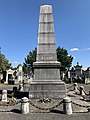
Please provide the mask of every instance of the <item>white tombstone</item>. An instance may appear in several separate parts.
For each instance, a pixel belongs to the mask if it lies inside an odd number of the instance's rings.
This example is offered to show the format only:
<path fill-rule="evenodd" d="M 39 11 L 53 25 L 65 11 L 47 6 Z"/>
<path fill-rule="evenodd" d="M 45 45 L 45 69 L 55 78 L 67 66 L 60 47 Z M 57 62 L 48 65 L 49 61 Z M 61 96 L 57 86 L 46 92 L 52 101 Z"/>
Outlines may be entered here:
<path fill-rule="evenodd" d="M 23 68 L 21 64 L 18 69 L 18 82 L 21 81 L 22 83 L 23 77 Z"/>
<path fill-rule="evenodd" d="M 21 112 L 22 114 L 26 114 L 29 113 L 29 101 L 27 97 L 23 97 L 21 100 Z"/>
<path fill-rule="evenodd" d="M 72 113 L 72 112 L 71 99 L 69 97 L 65 97 L 64 99 L 63 97 L 63 112 L 68 115 L 71 115 Z"/>
<path fill-rule="evenodd" d="M 7 102 L 7 90 L 3 90 L 2 93 L 2 102 Z"/>

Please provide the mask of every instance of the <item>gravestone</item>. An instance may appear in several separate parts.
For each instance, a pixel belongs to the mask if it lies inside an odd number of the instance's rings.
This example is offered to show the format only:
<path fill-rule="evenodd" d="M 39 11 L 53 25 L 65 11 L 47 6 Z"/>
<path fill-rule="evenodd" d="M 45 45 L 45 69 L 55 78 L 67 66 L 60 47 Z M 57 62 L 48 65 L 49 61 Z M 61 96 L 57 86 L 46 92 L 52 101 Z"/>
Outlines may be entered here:
<path fill-rule="evenodd" d="M 23 69 L 22 65 L 19 65 L 18 72 L 18 82 L 22 81 L 20 82 L 22 82 L 23 78 Z"/>
<path fill-rule="evenodd" d="M 50 5 L 44 5 L 40 7 L 39 25 L 38 32 L 38 41 L 37 52 L 36 63 L 35 61 L 33 65 L 34 67 L 34 79 L 30 85 L 30 95 L 34 96 L 32 97 L 35 98 L 47 97 L 56 98 L 62 98 L 66 96 L 66 90 L 65 85 L 60 79 L 60 62 L 57 61 L 56 46 L 55 40 L 54 25 L 52 11 L 52 6 Z"/>

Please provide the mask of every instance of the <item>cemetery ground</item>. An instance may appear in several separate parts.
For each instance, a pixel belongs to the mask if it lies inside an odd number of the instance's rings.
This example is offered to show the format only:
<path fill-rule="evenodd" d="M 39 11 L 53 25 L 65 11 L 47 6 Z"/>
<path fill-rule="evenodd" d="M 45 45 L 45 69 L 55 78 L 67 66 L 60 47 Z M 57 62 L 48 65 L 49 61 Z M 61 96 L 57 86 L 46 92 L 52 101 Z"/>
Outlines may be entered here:
<path fill-rule="evenodd" d="M 62 106 L 59 107 L 59 110 L 57 109 L 51 111 L 47 113 L 48 112 L 42 113 L 38 113 L 40 112 L 36 113 L 32 112 L 34 113 L 22 114 L 21 115 L 20 111 L 15 111 L 17 112 L 13 111 L 5 112 L 0 112 L 0 120 L 6 120 L 4 119 L 11 120 L 68 120 L 66 119 L 73 120 L 78 120 L 76 119 L 81 120 L 89 120 L 90 118 L 90 108 L 87 112 L 86 109 L 84 112 L 84 108 L 77 107 L 74 105 L 72 105 L 74 110 L 74 113 L 70 115 L 67 115 L 62 112 Z M 17 86 L 18 88 L 18 85 L 8 85 L 0 84 L 0 90 L 6 89 L 8 90 L 12 90 L 14 86 Z M 83 84 L 78 84 L 78 86 L 84 86 L 86 93 L 89 93 L 90 89 L 90 84 L 87 85 Z M 66 87 L 69 88 L 73 89 L 71 86 L 74 84 L 66 84 Z M 86 101 L 82 101 L 82 104 L 80 101 L 76 101 L 77 104 L 77 102 L 84 105 L 86 104 L 84 102 Z M 20 109 L 20 103 L 18 107 L 17 105 L 17 109 Z M 70 98 L 73 99 L 73 98 L 74 97 Z M 87 103 L 90 104 L 90 102 Z M 76 113 L 75 111 L 76 109 Z"/>
<path fill-rule="evenodd" d="M 71 115 L 67 115 L 58 113 L 30 113 L 25 115 L 23 114 L 9 113 L 0 113 L 0 120 L 90 120 L 90 113 L 75 113 Z"/>
<path fill-rule="evenodd" d="M 0 83 L 0 90 L 5 90 L 3 89 L 9 90 L 13 90 L 14 85 L 15 86 L 18 87 L 18 85 L 15 85 L 3 84 Z"/>

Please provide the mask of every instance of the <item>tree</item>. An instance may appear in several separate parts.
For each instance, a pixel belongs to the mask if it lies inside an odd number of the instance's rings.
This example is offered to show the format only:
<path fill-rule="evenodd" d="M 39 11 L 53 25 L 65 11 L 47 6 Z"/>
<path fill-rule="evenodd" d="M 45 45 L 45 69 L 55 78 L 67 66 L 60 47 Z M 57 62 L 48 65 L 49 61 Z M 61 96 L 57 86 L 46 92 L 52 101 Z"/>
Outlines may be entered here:
<path fill-rule="evenodd" d="M 9 59 L 8 61 L 4 54 L 0 54 L 0 72 L 1 74 L 4 70 L 5 71 L 11 67 L 11 63 L 9 63 Z"/>
<path fill-rule="evenodd" d="M 29 72 L 27 71 L 31 69 L 33 73 L 34 70 L 33 67 L 33 62 L 37 61 L 36 60 L 37 48 L 33 49 L 35 50 L 30 51 L 26 58 L 25 59 L 25 63 L 24 61 L 23 67 L 24 73 L 28 74 L 27 73 Z"/>
<path fill-rule="evenodd" d="M 68 53 L 66 49 L 62 48 L 60 48 L 60 45 L 57 49 L 57 61 L 61 62 L 61 71 L 65 71 L 66 69 L 70 68 L 73 60 L 73 57 L 68 55 Z M 23 64 L 24 68 L 23 66 L 24 70 L 24 73 L 28 73 L 28 69 L 32 68 L 30 69 L 33 71 L 34 70 L 33 67 L 33 62 L 37 61 L 36 60 L 37 49 L 35 48 L 34 50 L 30 51 L 26 58 L 25 59 L 24 66 Z"/>
<path fill-rule="evenodd" d="M 69 69 L 71 67 L 73 59 L 73 57 L 68 55 L 68 53 L 66 49 L 62 48 L 59 46 L 57 49 L 57 61 L 61 62 L 61 71 L 66 71 L 66 69 Z"/>

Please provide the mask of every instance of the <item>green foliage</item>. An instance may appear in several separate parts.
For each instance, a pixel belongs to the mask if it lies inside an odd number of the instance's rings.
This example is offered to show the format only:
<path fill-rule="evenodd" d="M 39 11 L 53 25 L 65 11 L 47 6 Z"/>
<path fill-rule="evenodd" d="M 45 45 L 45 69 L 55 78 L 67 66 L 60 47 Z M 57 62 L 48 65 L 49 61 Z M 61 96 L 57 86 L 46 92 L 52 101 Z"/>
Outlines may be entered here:
<path fill-rule="evenodd" d="M 57 49 L 57 59 L 60 63 L 61 61 L 61 71 L 65 71 L 66 69 L 70 68 L 73 60 L 73 57 L 72 56 L 68 56 L 68 53 L 66 49 L 62 48 L 60 48 L 60 45 Z M 36 60 L 37 49 L 35 48 L 34 50 L 29 52 L 29 53 L 25 59 L 24 68 L 24 74 L 25 72 L 27 75 L 28 71 L 28 70 L 30 67 L 33 72 L 33 62 L 37 61 Z"/>
<path fill-rule="evenodd" d="M 35 50 L 30 51 L 26 58 L 25 57 L 25 62 L 23 66 L 24 72 L 25 73 L 27 74 L 28 73 L 28 69 L 31 69 L 33 73 L 33 62 L 37 61 L 36 60 L 37 48 L 33 49 Z"/>
<path fill-rule="evenodd" d="M 63 48 L 60 48 L 60 45 L 57 49 L 57 61 L 61 62 L 61 71 L 65 71 L 65 70 L 70 68 L 72 64 L 73 58 L 72 56 L 69 56 L 67 50 Z"/>
<path fill-rule="evenodd" d="M 12 97 L 11 100 L 10 98 L 8 104 L 11 105 L 16 104 L 17 101 L 16 98 Z"/>
<path fill-rule="evenodd" d="M 4 70 L 5 71 L 11 67 L 11 62 L 10 64 L 8 59 L 7 61 L 7 58 L 4 56 L 6 55 L 0 54 L 0 72 L 1 74 Z"/>
<path fill-rule="evenodd" d="M 54 100 L 53 99 L 46 97 L 39 99 L 39 101 L 37 102 L 42 103 L 50 103 Z"/>

